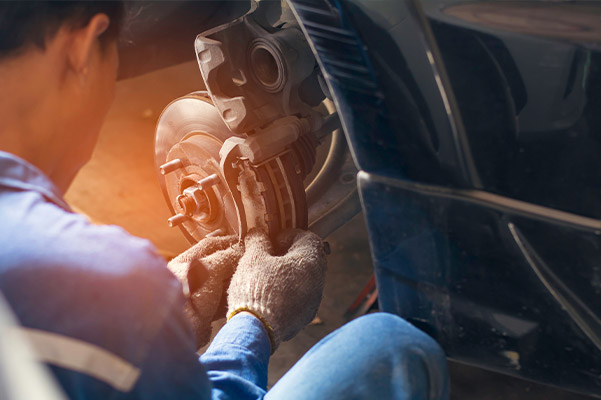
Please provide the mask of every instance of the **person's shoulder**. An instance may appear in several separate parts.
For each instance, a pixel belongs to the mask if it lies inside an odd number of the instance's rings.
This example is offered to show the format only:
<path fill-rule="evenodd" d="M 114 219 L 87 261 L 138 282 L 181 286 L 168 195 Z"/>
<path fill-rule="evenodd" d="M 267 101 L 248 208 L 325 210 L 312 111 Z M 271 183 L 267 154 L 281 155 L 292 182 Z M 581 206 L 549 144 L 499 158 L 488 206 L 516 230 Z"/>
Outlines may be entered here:
<path fill-rule="evenodd" d="M 45 264 L 59 264 L 65 267 L 81 267 L 89 270 L 98 268 L 107 273 L 119 273 L 131 268 L 157 269 L 165 267 L 165 261 L 157 252 L 151 241 L 133 236 L 117 225 L 99 225 L 91 223 L 86 216 L 65 210 L 49 202 L 36 204 L 28 209 L 27 213 L 18 213 L 8 220 L 0 236 L 0 241 L 4 246 L 3 257 L 7 260 L 17 258 L 15 262 L 28 265 Z M 19 258 L 24 259 L 20 263 Z"/>
<path fill-rule="evenodd" d="M 166 267 L 166 260 L 158 253 L 156 248 L 149 240 L 133 236 L 120 226 L 112 225 L 97 225 L 90 222 L 84 216 L 77 214 L 71 214 L 66 218 L 69 220 L 51 241 L 56 239 L 61 248 L 51 251 L 52 263 L 70 268 L 73 272 L 91 275 L 96 279 L 101 279 L 110 282 L 119 282 L 132 285 L 131 290 L 158 290 L 166 292 L 170 288 L 179 290 L 179 283 Z"/>
<path fill-rule="evenodd" d="M 116 225 L 94 225 L 85 216 L 67 211 L 47 203 L 37 207 L 20 220 L 20 229 L 13 229 L 13 236 L 0 232 L 0 291 L 4 293 L 24 326 L 55 332 L 111 349 L 117 354 L 126 355 L 148 343 L 161 328 L 170 310 L 184 305 L 181 285 L 166 266 L 166 262 L 148 240 L 135 237 Z M 121 338 L 114 343 L 106 344 L 106 337 Z M 123 339 L 130 336 L 139 345 Z"/>
<path fill-rule="evenodd" d="M 45 277 L 53 282 L 60 281 L 65 286 L 83 284 L 96 287 L 102 283 L 106 288 L 131 286 L 128 291 L 148 292 L 155 290 L 162 291 L 165 295 L 179 290 L 179 283 L 166 267 L 166 260 L 159 255 L 155 247 L 150 241 L 133 236 L 119 226 L 93 224 L 83 215 L 65 210 L 50 202 L 32 201 L 26 212 L 3 213 L 6 217 L 4 227 L 0 232 L 0 275 L 20 276 L 22 280 L 30 281 L 37 277 Z"/>
<path fill-rule="evenodd" d="M 147 272 L 158 269 L 165 269 L 166 262 L 164 258 L 158 254 L 156 247 L 148 240 L 134 236 L 118 225 L 99 225 L 91 223 L 86 217 L 78 214 L 70 214 L 67 218 L 68 222 L 51 240 L 61 241 L 61 248 L 55 251 L 62 261 L 68 260 L 78 265 L 83 259 L 89 268 L 98 268 L 107 273 L 120 274 L 129 269 L 141 269 Z"/>

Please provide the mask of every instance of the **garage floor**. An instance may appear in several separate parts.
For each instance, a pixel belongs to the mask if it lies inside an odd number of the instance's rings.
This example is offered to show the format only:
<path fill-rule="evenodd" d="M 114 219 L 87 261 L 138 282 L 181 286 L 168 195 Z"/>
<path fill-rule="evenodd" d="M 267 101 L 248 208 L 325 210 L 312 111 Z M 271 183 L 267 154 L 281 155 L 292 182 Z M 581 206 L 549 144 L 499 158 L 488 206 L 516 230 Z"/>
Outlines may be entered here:
<path fill-rule="evenodd" d="M 86 214 L 97 223 L 121 225 L 131 233 L 151 240 L 165 257 L 169 258 L 186 249 L 189 245 L 179 230 L 168 228 L 166 221 L 170 215 L 159 187 L 154 168 L 154 126 L 162 109 L 173 99 L 202 88 L 203 84 L 195 63 L 186 63 L 139 77 L 119 82 L 115 101 L 102 132 L 92 160 L 80 173 L 66 196 L 73 208 Z M 328 238 L 332 251 L 328 260 L 329 266 L 324 297 L 318 316 L 321 322 L 308 327 L 290 342 L 284 343 L 272 358 L 269 373 L 269 386 L 273 385 L 313 344 L 345 322 L 343 314 L 372 275 L 372 267 L 364 222 L 361 214 Z M 582 400 L 590 397 L 574 394 L 451 362 L 451 398 L 467 400 L 540 400 L 545 399 Z"/>

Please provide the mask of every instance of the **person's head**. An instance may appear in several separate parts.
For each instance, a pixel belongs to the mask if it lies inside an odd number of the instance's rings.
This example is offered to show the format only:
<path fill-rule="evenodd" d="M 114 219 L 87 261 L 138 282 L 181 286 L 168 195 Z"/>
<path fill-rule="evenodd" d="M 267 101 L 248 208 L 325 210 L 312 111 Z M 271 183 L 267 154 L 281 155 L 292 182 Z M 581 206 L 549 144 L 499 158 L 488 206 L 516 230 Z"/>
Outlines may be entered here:
<path fill-rule="evenodd" d="M 116 41 L 124 13 L 123 3 L 118 1 L 0 1 L 0 115 L 0 150 L 11 151 L 33 163 L 53 178 L 64 191 L 78 171 L 89 159 L 102 123 L 113 97 L 118 61 Z"/>
<path fill-rule="evenodd" d="M 0 60 L 23 53 L 34 46 L 41 50 L 45 50 L 47 41 L 52 40 L 62 26 L 74 29 L 83 28 L 98 14 L 104 14 L 110 22 L 98 38 L 101 45 L 105 48 L 117 39 L 123 15 L 123 3 L 118 1 L 22 1 L 3 1 L 0 8 Z"/>

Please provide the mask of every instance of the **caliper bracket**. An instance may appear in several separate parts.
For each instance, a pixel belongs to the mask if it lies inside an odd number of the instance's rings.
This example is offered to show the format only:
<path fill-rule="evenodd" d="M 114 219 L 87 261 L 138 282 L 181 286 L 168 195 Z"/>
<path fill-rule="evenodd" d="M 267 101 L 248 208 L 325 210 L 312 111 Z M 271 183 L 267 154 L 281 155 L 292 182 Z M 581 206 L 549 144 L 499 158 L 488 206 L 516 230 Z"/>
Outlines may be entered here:
<path fill-rule="evenodd" d="M 300 187 L 302 193 L 298 193 L 299 189 L 290 184 L 289 176 L 291 167 L 295 174 L 301 174 L 300 161 L 295 159 L 297 165 L 291 165 L 290 161 L 283 163 L 280 158 L 290 153 L 292 147 L 302 135 L 307 134 L 310 129 L 309 121 L 292 116 L 275 121 L 263 130 L 258 131 L 246 138 L 232 137 L 226 140 L 220 150 L 220 169 L 223 177 L 232 194 L 238 217 L 238 233 L 242 239 L 249 228 L 248 214 L 255 214 L 246 209 L 244 200 L 240 188 L 240 177 L 244 168 L 251 168 L 256 171 L 257 186 L 264 188 L 269 184 L 276 194 L 274 198 L 279 216 L 276 228 L 283 228 L 287 226 L 287 220 L 290 219 L 291 227 L 301 227 L 298 222 L 306 220 L 296 212 L 297 201 L 295 197 L 304 196 L 304 188 Z M 278 170 L 276 175 L 270 165 L 271 160 Z M 290 211 L 292 217 L 285 218 L 286 210 Z M 271 220 L 271 215 L 266 215 L 267 223 Z M 300 224 L 306 225 L 306 222 Z"/>

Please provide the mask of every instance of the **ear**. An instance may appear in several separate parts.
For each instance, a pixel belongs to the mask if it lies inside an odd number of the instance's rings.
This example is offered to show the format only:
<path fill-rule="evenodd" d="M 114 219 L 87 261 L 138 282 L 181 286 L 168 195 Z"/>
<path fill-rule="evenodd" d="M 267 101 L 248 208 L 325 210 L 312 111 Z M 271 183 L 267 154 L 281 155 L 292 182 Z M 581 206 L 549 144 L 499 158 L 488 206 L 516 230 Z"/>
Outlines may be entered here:
<path fill-rule="evenodd" d="M 97 38 L 108 28 L 110 22 L 107 15 L 101 13 L 93 16 L 88 23 L 88 24 L 81 28 L 73 30 L 70 34 L 72 35 L 72 40 L 68 52 L 68 59 L 70 66 L 75 73 L 87 73 L 87 68 L 94 53 Z"/>

